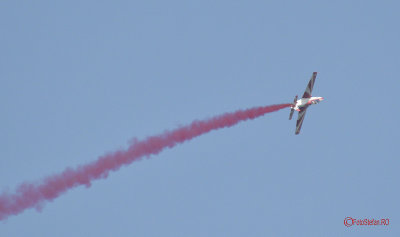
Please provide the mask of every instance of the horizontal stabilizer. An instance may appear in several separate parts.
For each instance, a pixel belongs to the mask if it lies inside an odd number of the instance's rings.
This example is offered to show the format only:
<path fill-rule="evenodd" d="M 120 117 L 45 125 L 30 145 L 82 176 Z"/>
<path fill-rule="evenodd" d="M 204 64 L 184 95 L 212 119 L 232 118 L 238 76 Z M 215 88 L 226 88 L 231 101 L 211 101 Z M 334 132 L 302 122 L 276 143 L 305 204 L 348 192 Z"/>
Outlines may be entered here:
<path fill-rule="evenodd" d="M 294 112 L 294 108 L 296 105 L 298 97 L 298 95 L 296 95 L 294 99 L 293 104 L 291 108 L 289 119 L 290 120 L 291 120 Z"/>
<path fill-rule="evenodd" d="M 295 109 L 291 108 L 289 119 L 290 120 L 291 120 L 294 112 L 294 110 Z"/>

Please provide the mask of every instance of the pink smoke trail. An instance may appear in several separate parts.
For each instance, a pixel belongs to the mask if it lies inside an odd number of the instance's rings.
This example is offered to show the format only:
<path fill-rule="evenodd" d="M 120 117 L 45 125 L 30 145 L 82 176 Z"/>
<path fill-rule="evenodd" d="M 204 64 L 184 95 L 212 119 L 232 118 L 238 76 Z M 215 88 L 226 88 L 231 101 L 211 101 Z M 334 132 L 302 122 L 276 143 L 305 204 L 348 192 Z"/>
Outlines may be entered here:
<path fill-rule="evenodd" d="M 227 113 L 204 120 L 194 121 L 189 125 L 181 127 L 171 131 L 167 131 L 161 134 L 149 137 L 141 141 L 136 141 L 125 150 L 117 151 L 111 154 L 103 155 L 93 162 L 85 165 L 80 166 L 74 169 L 70 168 L 66 168 L 62 173 L 46 177 L 41 182 L 35 183 L 31 183 L 25 182 L 18 186 L 14 194 L 3 192 L 0 196 L 0 220 L 7 219 L 9 216 L 18 214 L 29 208 L 35 208 L 40 209 L 46 201 L 51 201 L 72 188 L 81 185 L 91 186 L 91 181 L 98 179 L 107 177 L 110 171 L 117 171 L 121 166 L 130 164 L 134 161 L 140 160 L 143 156 L 147 156 L 157 154 L 167 147 L 171 148 L 179 144 L 198 136 L 217 129 L 233 126 L 241 121 L 253 119 L 268 113 L 276 111 L 290 106 L 292 104 L 280 104 L 271 106 L 257 107 L 244 110 L 240 110 L 231 113 Z"/>

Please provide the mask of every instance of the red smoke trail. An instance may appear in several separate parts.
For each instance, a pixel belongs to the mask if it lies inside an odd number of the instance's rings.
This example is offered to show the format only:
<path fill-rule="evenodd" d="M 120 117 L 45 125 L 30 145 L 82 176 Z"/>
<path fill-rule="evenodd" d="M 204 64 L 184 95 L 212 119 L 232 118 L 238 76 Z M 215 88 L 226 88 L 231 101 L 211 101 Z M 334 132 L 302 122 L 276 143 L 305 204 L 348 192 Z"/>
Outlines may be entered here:
<path fill-rule="evenodd" d="M 137 141 L 126 150 L 119 151 L 99 157 L 97 161 L 75 168 L 77 169 L 67 168 L 60 174 L 47 177 L 39 183 L 24 183 L 18 186 L 15 193 L 11 194 L 4 192 L 0 195 L 0 220 L 6 219 L 11 215 L 15 215 L 22 212 L 26 209 L 34 207 L 40 209 L 46 201 L 51 201 L 63 193 L 72 188 L 81 185 L 91 186 L 91 181 L 98 179 L 107 177 L 109 172 L 117 170 L 123 165 L 127 165 L 146 156 L 157 154 L 167 147 L 171 148 L 178 144 L 213 130 L 232 126 L 242 121 L 255 118 L 290 106 L 291 104 L 276 105 L 261 107 L 257 107 L 245 110 L 239 110 L 232 113 L 228 113 L 205 120 L 195 121 L 186 126 L 154 136 L 151 136 L 141 141 Z"/>

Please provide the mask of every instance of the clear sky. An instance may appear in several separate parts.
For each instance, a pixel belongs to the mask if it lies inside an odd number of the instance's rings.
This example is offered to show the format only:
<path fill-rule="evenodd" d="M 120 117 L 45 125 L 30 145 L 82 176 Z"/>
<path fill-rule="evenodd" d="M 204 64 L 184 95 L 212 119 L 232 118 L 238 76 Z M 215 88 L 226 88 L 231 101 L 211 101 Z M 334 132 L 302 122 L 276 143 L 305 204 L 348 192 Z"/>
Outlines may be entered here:
<path fill-rule="evenodd" d="M 301 135 L 294 136 L 295 121 L 288 121 L 288 109 L 226 129 L 213 132 L 112 173 L 107 179 L 94 182 L 91 188 L 80 187 L 70 191 L 44 206 L 41 212 L 31 209 L 0 223 L 0 236 L 283 236 L 400 236 L 399 156 L 399 118 L 400 18 L 398 1 L 148 1 L 0 1 L 0 190 L 12 192 L 17 185 L 25 181 L 35 181 L 63 170 L 93 161 L 99 156 L 126 146 L 133 137 L 140 139 L 200 119 L 230 111 L 256 106 L 291 102 L 296 94 L 302 94 L 313 71 L 319 72 L 312 95 L 325 97 L 323 102 L 308 109 Z M 390 218 L 390 226 L 344 226 L 344 217 L 379 219 Z"/>

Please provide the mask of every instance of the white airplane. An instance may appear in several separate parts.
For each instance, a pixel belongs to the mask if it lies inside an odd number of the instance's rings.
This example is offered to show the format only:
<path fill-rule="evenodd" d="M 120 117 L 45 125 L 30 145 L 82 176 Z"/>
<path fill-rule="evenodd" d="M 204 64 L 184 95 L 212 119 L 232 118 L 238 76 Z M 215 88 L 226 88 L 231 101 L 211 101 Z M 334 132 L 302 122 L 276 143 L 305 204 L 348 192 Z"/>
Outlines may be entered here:
<path fill-rule="evenodd" d="M 313 72 L 313 74 L 302 97 L 301 99 L 297 100 L 298 96 L 296 94 L 293 104 L 292 103 L 289 119 L 290 121 L 292 118 L 293 114 L 295 110 L 299 112 L 297 121 L 296 125 L 296 129 L 295 133 L 296 135 L 300 133 L 301 128 L 304 118 L 307 109 L 310 105 L 318 103 L 324 99 L 323 97 L 312 97 L 312 92 L 314 84 L 317 74 L 317 72 Z"/>

